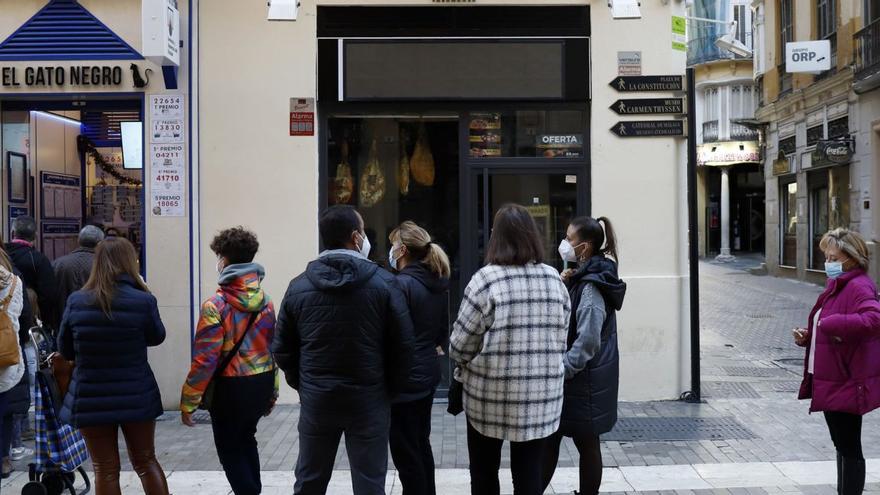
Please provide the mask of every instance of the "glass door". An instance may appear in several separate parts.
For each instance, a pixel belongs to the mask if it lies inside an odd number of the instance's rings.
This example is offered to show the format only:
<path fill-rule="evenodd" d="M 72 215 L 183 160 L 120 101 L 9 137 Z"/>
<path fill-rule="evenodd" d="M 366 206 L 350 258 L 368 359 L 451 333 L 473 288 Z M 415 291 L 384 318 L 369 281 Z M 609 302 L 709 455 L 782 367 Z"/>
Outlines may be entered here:
<path fill-rule="evenodd" d="M 471 200 L 476 207 L 471 210 L 474 227 L 471 231 L 469 264 L 462 280 L 469 280 L 469 276 L 483 266 L 494 217 L 500 207 L 508 203 L 515 203 L 525 207 L 535 220 L 544 242 L 545 257 L 543 262 L 561 271 L 564 267 L 557 250 L 560 240 L 564 238 L 568 224 L 579 212 L 579 184 L 581 177 L 577 170 L 540 171 L 536 170 L 512 171 L 485 169 L 476 169 L 471 176 L 473 185 Z"/>

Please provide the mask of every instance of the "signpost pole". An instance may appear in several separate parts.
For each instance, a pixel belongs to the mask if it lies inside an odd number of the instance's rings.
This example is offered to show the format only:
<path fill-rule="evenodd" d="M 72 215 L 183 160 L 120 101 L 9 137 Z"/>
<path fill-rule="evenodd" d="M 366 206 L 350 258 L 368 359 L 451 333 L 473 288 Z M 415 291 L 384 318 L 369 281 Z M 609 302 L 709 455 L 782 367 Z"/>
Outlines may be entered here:
<path fill-rule="evenodd" d="M 688 402 L 701 402 L 700 347 L 699 283 L 698 234 L 697 167 L 696 122 L 695 97 L 695 76 L 693 68 L 686 68 L 687 90 L 687 181 L 689 272 L 691 368 L 691 390 L 685 397 Z"/>

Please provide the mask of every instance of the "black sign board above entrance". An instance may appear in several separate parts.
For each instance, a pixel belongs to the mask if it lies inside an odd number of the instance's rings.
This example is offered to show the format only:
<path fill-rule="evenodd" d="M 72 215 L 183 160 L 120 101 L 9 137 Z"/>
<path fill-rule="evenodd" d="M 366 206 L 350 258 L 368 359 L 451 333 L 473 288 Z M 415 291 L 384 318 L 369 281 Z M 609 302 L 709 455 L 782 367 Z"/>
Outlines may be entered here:
<path fill-rule="evenodd" d="M 680 120 L 653 120 L 651 121 L 631 121 L 619 122 L 613 127 L 610 130 L 618 136 L 624 138 L 637 137 L 676 136 L 682 136 L 684 133 L 684 121 Z"/>
<path fill-rule="evenodd" d="M 610 108 L 620 115 L 645 115 L 668 114 L 680 114 L 684 113 L 682 98 L 649 98 L 645 99 L 618 99 Z"/>
<path fill-rule="evenodd" d="M 620 76 L 611 81 L 610 85 L 620 92 L 644 92 L 667 91 L 683 91 L 683 77 L 678 75 L 657 75 L 653 76 Z"/>
<path fill-rule="evenodd" d="M 818 143 L 816 149 L 813 153 L 813 165 L 836 164 L 848 163 L 852 159 L 853 151 L 850 144 L 851 140 L 823 140 Z"/>

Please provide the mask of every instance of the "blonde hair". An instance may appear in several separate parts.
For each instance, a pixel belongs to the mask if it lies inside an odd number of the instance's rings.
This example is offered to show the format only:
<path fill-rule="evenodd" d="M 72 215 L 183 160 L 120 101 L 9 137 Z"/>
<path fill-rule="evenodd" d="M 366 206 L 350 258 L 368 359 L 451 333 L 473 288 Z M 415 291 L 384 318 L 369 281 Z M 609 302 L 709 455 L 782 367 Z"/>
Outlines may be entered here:
<path fill-rule="evenodd" d="M 822 238 L 819 244 L 820 249 L 825 253 L 830 248 L 835 248 L 845 253 L 857 263 L 859 267 L 866 270 L 869 265 L 869 259 L 870 257 L 866 243 L 860 234 L 845 228 L 837 228 L 826 233 Z"/>
<path fill-rule="evenodd" d="M 411 221 L 405 221 L 400 226 L 393 230 L 389 236 L 389 240 L 393 243 L 398 242 L 405 246 L 412 257 L 427 264 L 433 273 L 442 278 L 449 278 L 451 272 L 449 258 L 443 249 L 432 241 L 430 234 L 424 229 Z"/>

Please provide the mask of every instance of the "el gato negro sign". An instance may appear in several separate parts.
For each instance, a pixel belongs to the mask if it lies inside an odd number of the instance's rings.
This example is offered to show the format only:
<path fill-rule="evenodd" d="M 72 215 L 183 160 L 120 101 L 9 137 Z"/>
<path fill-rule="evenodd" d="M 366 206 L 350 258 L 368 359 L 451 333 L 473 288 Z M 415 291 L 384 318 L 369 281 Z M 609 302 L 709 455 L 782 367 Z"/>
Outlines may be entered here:
<path fill-rule="evenodd" d="M 57 66 L 50 66 L 4 67 L 0 68 L 0 86 L 8 88 L 22 87 L 35 88 L 60 88 L 66 86 L 96 86 L 105 87 L 122 86 L 124 79 L 124 71 L 122 66 L 76 65 L 67 67 Z M 135 64 L 131 65 L 136 68 Z"/>

